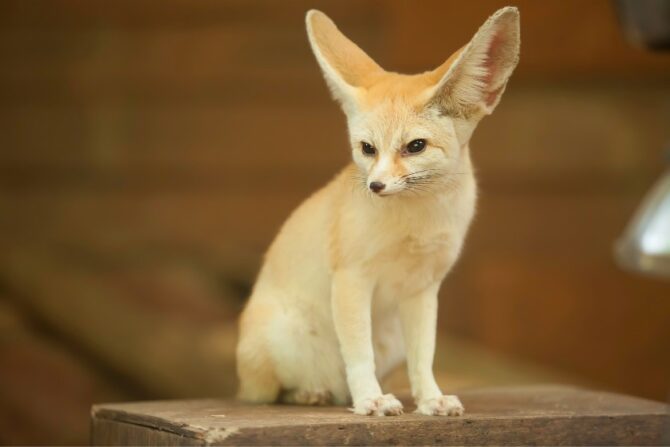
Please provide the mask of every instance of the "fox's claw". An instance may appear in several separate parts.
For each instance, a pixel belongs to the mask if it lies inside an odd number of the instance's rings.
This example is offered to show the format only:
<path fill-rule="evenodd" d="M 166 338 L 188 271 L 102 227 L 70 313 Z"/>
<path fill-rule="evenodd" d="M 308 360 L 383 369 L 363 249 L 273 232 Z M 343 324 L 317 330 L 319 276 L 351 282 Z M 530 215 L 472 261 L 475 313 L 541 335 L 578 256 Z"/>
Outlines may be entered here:
<path fill-rule="evenodd" d="M 386 394 L 375 398 L 368 398 L 357 401 L 351 410 L 356 414 L 365 415 L 388 416 L 395 416 L 403 414 L 403 407 L 400 401 L 399 401 L 391 394 Z"/>
<path fill-rule="evenodd" d="M 446 395 L 435 398 L 420 400 L 417 405 L 416 413 L 427 415 L 444 416 L 462 416 L 464 412 L 464 407 L 456 395 Z"/>

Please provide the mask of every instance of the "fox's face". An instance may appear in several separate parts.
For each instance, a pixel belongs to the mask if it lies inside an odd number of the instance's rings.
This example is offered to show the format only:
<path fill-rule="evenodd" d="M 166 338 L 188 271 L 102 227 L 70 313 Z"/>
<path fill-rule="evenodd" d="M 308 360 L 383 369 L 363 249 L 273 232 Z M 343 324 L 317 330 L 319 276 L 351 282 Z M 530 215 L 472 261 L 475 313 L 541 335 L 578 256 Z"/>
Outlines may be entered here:
<path fill-rule="evenodd" d="M 480 29 L 469 44 L 459 50 L 437 69 L 417 75 L 403 75 L 385 71 L 340 32 L 332 21 L 321 12 L 313 10 L 307 13 L 307 26 L 310 43 L 334 97 L 339 101 L 347 117 L 353 160 L 358 167 L 366 188 L 380 196 L 402 193 L 419 195 L 439 190 L 450 185 L 457 176 L 469 174 L 463 171 L 470 137 L 480 119 L 493 111 L 518 60 L 519 44 L 519 22 L 517 8 L 503 8 L 492 16 Z"/>
<path fill-rule="evenodd" d="M 452 175 L 457 175 L 460 168 L 458 161 L 461 152 L 452 120 L 438 111 L 436 107 L 428 107 L 414 96 L 404 97 L 394 90 L 388 91 L 381 95 L 374 89 L 368 93 L 363 93 L 359 106 L 348 114 L 348 125 L 353 159 L 360 171 L 362 179 L 370 190 L 382 196 L 394 194 L 404 191 L 416 194 L 427 192 L 437 188 Z M 412 82 L 401 77 L 395 82 Z"/>

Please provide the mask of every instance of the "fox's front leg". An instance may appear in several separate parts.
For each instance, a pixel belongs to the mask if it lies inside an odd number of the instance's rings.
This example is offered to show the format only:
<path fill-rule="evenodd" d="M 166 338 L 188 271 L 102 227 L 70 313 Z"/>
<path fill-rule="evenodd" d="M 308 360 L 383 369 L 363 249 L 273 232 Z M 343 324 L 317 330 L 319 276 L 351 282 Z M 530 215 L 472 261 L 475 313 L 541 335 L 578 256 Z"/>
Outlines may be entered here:
<path fill-rule="evenodd" d="M 346 370 L 347 383 L 352 397 L 354 413 L 365 415 L 397 415 L 402 414 L 402 404 L 391 394 L 384 395 L 375 374 L 374 354 L 372 340 L 371 315 L 371 303 L 374 284 L 362 275 L 354 271 L 337 271 L 333 277 L 332 292 L 331 297 L 334 323 Z"/>
<path fill-rule="evenodd" d="M 402 324 L 406 347 L 408 370 L 413 396 L 417 405 L 417 413 L 429 415 L 440 415 L 459 416 L 463 414 L 464 409 L 457 396 L 442 394 L 435 380 L 433 372 L 433 363 L 437 324 L 437 293 L 440 287 L 437 283 L 417 295 L 401 299 L 399 303 L 399 311 Z"/>

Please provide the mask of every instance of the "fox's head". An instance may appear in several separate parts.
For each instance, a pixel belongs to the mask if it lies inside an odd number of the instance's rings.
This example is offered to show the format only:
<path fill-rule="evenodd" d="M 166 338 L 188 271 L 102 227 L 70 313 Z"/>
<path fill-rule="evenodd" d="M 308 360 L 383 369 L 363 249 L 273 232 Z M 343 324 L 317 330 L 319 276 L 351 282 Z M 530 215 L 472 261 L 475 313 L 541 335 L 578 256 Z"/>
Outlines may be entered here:
<path fill-rule="evenodd" d="M 385 71 L 361 49 L 340 32 L 334 23 L 320 11 L 312 10 L 307 13 L 306 22 L 310 44 L 334 97 L 341 105 L 346 114 L 353 158 L 370 190 L 380 195 L 388 195 L 408 191 L 421 193 L 449 183 L 469 161 L 468 142 L 479 120 L 492 112 L 499 101 L 509 78 L 518 61 L 520 41 L 519 14 L 516 8 L 508 7 L 499 10 L 484 23 L 469 43 L 450 56 L 446 62 L 434 70 L 415 75 L 406 75 Z"/>

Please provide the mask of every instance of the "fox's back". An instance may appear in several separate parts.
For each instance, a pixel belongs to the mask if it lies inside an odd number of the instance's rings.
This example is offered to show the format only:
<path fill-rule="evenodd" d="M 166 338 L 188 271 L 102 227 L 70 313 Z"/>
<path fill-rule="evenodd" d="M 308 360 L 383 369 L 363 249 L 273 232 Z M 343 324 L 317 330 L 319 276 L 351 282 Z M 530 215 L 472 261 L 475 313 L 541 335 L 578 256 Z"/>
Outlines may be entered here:
<path fill-rule="evenodd" d="M 284 303 L 288 305 L 295 305 L 304 300 L 313 301 L 321 299 L 327 300 L 330 288 L 329 233 L 342 199 L 339 194 L 345 188 L 347 167 L 330 182 L 312 195 L 296 208 L 285 222 L 265 255 L 265 261 L 255 286 L 253 296 L 258 289 L 271 287 L 274 292 L 270 298 L 285 301 L 294 299 L 295 303 Z"/>

